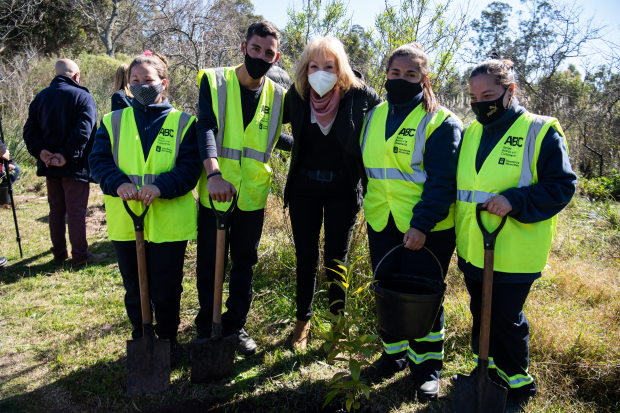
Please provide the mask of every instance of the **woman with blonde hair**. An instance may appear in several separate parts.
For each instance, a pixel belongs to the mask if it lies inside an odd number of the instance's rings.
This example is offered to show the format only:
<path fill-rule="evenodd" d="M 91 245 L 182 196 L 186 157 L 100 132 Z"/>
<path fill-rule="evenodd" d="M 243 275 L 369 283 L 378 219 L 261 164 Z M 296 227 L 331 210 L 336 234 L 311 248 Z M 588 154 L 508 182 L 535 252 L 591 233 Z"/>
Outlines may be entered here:
<path fill-rule="evenodd" d="M 338 269 L 335 260 L 346 261 L 350 241 L 357 215 L 363 204 L 363 192 L 366 182 L 359 143 L 361 128 L 366 113 L 382 101 L 377 93 L 355 76 L 342 43 L 333 37 L 316 36 L 306 47 L 297 68 L 294 83 L 287 93 L 284 104 L 284 120 L 290 119 L 294 141 L 290 168 L 284 194 L 284 204 L 290 206 L 290 218 L 296 250 L 297 262 L 296 312 L 297 322 L 291 343 L 294 348 L 302 349 L 306 347 L 319 260 L 319 237 L 323 225 L 325 233 L 325 241 L 323 258 L 328 280 L 333 280 L 336 275 L 331 269 Z M 338 286 L 331 284 L 328 295 L 331 313 L 338 314 L 344 307 L 345 295 Z"/>
<path fill-rule="evenodd" d="M 114 92 L 111 98 L 112 103 L 111 110 L 113 111 L 130 107 L 133 96 L 130 91 L 129 78 L 129 64 L 123 63 L 118 68 L 115 75 Z"/>

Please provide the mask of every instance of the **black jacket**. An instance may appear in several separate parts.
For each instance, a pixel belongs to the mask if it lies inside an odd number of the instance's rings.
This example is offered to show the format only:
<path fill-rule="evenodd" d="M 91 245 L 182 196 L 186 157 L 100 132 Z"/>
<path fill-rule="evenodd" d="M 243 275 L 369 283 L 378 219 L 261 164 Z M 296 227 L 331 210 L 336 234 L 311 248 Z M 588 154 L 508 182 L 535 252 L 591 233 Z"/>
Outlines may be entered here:
<path fill-rule="evenodd" d="M 111 111 L 115 111 L 117 110 L 126 108 L 131 106 L 132 98 L 126 95 L 125 90 L 119 90 L 112 95 L 111 100 Z"/>
<path fill-rule="evenodd" d="M 53 176 L 88 181 L 90 177 L 88 162 L 88 156 L 92 147 L 97 117 L 95 101 L 86 87 L 81 86 L 69 77 L 60 75 L 54 78 L 49 87 L 42 90 L 30 104 L 28 117 L 23 130 L 23 137 L 30 154 L 37 159 L 37 176 Z M 67 162 L 63 167 L 46 166 L 40 159 L 40 152 L 45 149 L 53 153 L 61 153 Z"/>
<path fill-rule="evenodd" d="M 340 111 L 332 128 L 335 129 L 339 144 L 344 148 L 343 164 L 348 173 L 349 183 L 356 193 L 359 207 L 363 207 L 363 201 L 367 180 L 363 164 L 360 143 L 360 137 L 364 119 L 367 112 L 382 101 L 379 95 L 371 88 L 365 85 L 361 88 L 351 88 L 343 97 L 346 116 L 340 116 Z M 294 140 L 290 167 L 284 193 L 284 207 L 288 205 L 291 178 L 295 172 L 299 156 L 300 140 L 306 112 L 310 110 L 310 100 L 308 95 L 303 101 L 296 90 L 294 83 L 285 95 L 284 106 L 283 123 L 291 123 L 292 131 Z"/>

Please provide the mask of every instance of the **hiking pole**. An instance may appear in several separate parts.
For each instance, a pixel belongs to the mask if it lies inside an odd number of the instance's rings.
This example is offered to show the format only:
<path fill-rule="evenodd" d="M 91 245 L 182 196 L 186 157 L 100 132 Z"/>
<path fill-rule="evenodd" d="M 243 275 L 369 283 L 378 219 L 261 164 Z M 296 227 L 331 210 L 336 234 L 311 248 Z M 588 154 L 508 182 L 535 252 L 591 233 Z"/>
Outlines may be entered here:
<path fill-rule="evenodd" d="M 20 257 L 23 258 L 23 254 L 22 250 L 21 241 L 16 213 L 15 204 L 13 194 L 12 183 L 10 177 L 9 163 L 7 160 L 3 160 L 4 168 L 6 174 L 6 178 L 8 183 L 8 191 L 10 199 L 14 221 L 15 228 L 16 232 L 16 239 L 18 243 L 20 252 Z M 0 138 L 3 145 L 5 142 L 4 135 L 2 125 L 2 113 L 0 110 Z"/>

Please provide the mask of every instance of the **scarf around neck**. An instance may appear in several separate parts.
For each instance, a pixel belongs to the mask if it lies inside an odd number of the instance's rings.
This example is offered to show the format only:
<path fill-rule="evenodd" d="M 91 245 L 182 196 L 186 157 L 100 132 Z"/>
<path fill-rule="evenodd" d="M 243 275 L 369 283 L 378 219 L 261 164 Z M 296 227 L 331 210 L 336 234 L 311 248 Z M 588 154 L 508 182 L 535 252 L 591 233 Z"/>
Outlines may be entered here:
<path fill-rule="evenodd" d="M 325 128 L 332 123 L 337 113 L 340 101 L 343 96 L 337 84 L 329 92 L 322 97 L 320 97 L 318 93 L 311 88 L 310 89 L 310 103 L 311 109 L 318 123 Z"/>

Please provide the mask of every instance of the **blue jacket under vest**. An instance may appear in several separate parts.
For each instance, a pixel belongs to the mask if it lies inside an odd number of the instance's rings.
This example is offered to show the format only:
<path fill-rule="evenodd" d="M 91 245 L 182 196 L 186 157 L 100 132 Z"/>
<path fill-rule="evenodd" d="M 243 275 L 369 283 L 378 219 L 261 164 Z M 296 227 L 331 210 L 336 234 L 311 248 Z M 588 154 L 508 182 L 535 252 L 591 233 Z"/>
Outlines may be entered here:
<path fill-rule="evenodd" d="M 196 187 L 202 171 L 202 166 L 199 153 L 197 149 L 196 122 L 192 122 L 179 148 L 176 165 L 171 171 L 160 174 L 154 183 L 160 191 L 162 199 L 172 199 L 186 194 Z M 110 135 L 102 122 L 96 134 L 94 146 L 89 161 L 93 177 L 100 185 L 104 194 L 118 197 L 117 190 L 121 184 L 130 182 L 126 175 L 116 167 L 111 150 Z M 167 99 L 162 103 L 150 105 L 146 107 L 141 104 L 134 98 L 132 104 L 135 119 L 146 160 L 151 148 L 168 114 L 172 108 Z"/>
<path fill-rule="evenodd" d="M 49 86 L 38 93 L 29 106 L 28 118 L 23 128 L 23 138 L 29 152 L 33 157 L 37 158 L 37 176 L 53 176 L 88 181 L 90 177 L 88 165 L 88 156 L 92 147 L 92 136 L 95 130 L 97 117 L 95 102 L 88 89 L 80 85 L 67 76 L 61 75 L 55 77 Z M 45 149 L 53 153 L 61 153 L 67 162 L 63 167 L 47 166 L 40 160 L 40 152 Z"/>
<path fill-rule="evenodd" d="M 410 226 L 428 235 L 437 224 L 448 217 L 450 205 L 456 201 L 456 174 L 462 131 L 462 125 L 453 117 L 448 117 L 431 135 L 426 142 L 423 158 L 424 169 L 427 174 L 427 179 L 424 185 L 421 198 L 422 202 L 418 202 L 413 209 L 413 217 Z M 386 140 L 396 133 L 409 114 L 422 102 L 423 93 L 420 93 L 410 101 L 402 104 L 392 104 L 388 93 L 387 99 L 389 108 L 386 124 Z"/>
<path fill-rule="evenodd" d="M 520 188 L 511 188 L 501 193 L 512 204 L 512 209 L 508 215 L 518 221 L 525 224 L 541 222 L 555 216 L 569 203 L 576 191 L 577 175 L 572 169 L 564 138 L 553 126 L 548 131 L 542 142 L 537 167 L 538 180 L 536 184 Z M 526 110 L 515 97 L 509 109 L 499 120 L 483 127 L 483 132 L 476 158 L 476 169 L 478 173 L 486 159 L 514 123 Z M 494 283 L 511 283 L 530 282 L 540 277 L 542 273 L 504 273 L 495 271 L 494 276 Z M 482 269 L 474 266 L 459 257 L 459 268 L 469 277 L 482 282 Z"/>

